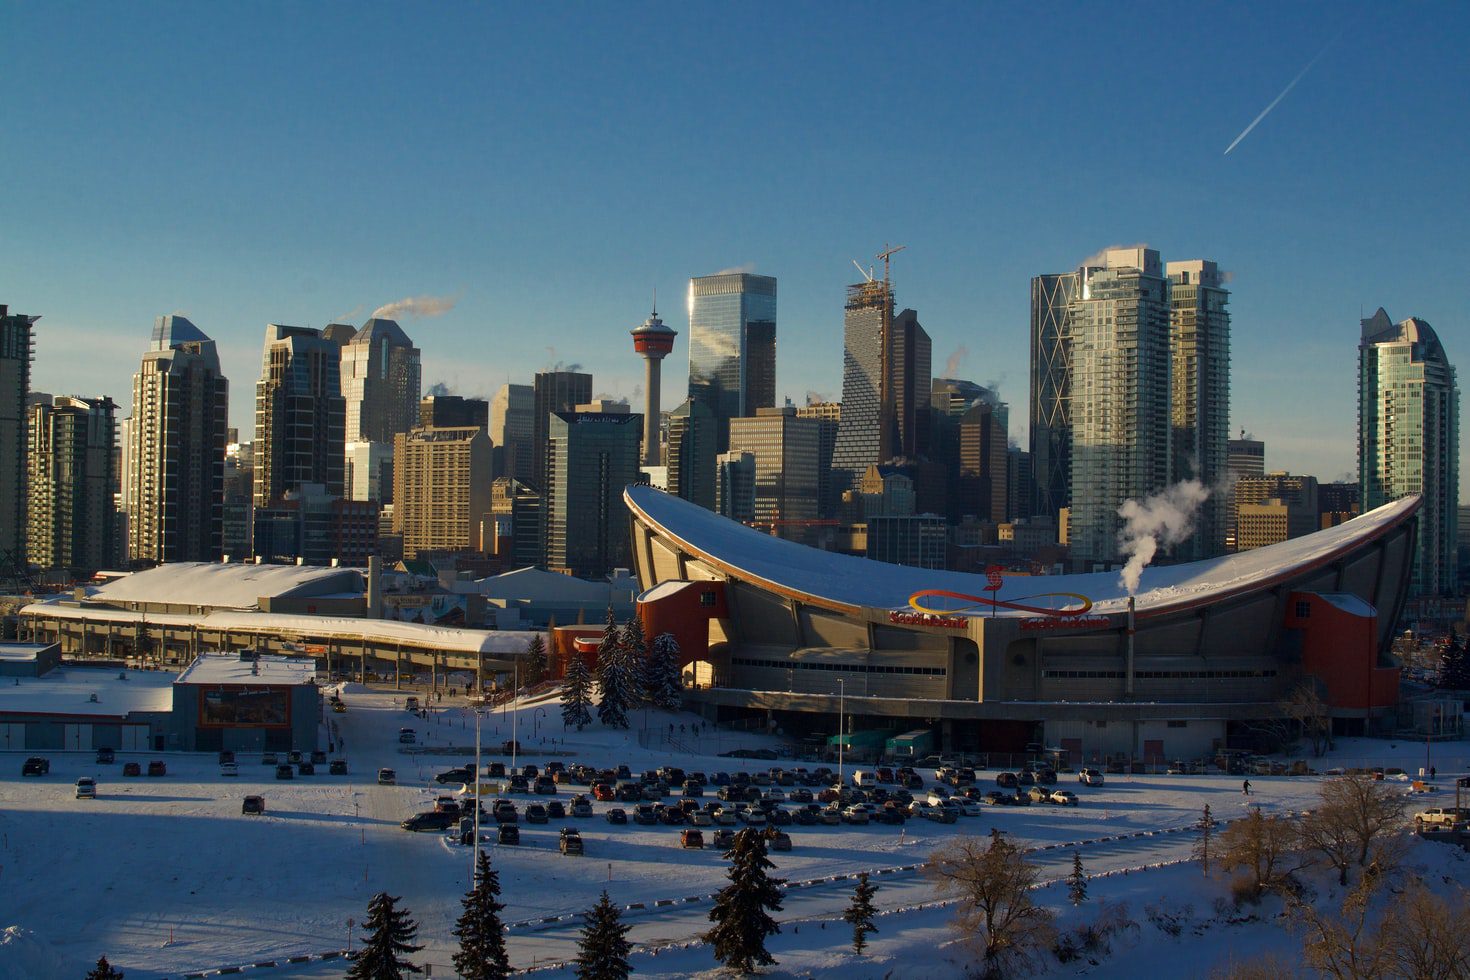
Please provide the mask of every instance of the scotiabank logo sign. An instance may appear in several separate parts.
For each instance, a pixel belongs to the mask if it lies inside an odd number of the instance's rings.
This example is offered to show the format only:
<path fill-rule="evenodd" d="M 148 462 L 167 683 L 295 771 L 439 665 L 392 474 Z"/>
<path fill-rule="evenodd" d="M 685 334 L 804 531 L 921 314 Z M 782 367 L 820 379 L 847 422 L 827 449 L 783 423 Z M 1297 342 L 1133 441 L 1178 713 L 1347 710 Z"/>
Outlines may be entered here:
<path fill-rule="evenodd" d="M 915 625 L 957 629 L 966 629 L 971 619 L 999 609 L 1031 613 L 1032 617 L 1023 620 L 1020 625 L 1023 630 L 1080 629 L 1106 627 L 1110 623 L 1106 617 L 1085 615 L 1092 609 L 1092 600 L 1084 595 L 1064 592 L 1039 594 L 1014 600 L 1002 600 L 942 590 L 922 590 L 909 596 L 910 610 L 894 610 L 889 613 L 890 622 L 902 625 Z M 958 600 L 967 604 L 958 608 L 934 608 L 924 603 L 935 599 Z M 1037 604 L 1045 600 L 1067 600 L 1070 604 L 1058 607 Z"/>

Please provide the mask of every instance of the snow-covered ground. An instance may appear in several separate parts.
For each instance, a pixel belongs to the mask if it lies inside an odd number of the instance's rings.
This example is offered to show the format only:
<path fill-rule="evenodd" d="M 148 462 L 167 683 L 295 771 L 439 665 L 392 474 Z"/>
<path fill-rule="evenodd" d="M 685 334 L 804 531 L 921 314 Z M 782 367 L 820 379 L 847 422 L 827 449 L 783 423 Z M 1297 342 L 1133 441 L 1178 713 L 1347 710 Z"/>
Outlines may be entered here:
<path fill-rule="evenodd" d="M 471 853 L 432 834 L 404 833 L 397 824 L 442 793 L 432 775 L 472 757 L 474 722 L 464 709 L 447 709 L 424 721 L 406 713 L 392 692 L 347 690 L 348 712 L 327 717 L 339 726 L 350 776 L 319 775 L 278 782 L 256 759 L 242 758 L 238 778 L 221 777 L 213 755 L 123 753 L 113 766 L 97 766 L 91 753 L 51 752 L 52 774 L 40 779 L 19 776 L 24 753 L 0 753 L 0 976 L 71 976 L 102 953 L 133 980 L 343 948 L 373 893 L 384 889 L 400 897 L 420 923 L 421 959 L 447 975 L 454 944 L 451 933 L 468 880 Z M 1062 781 L 1083 800 L 1081 807 L 987 808 L 953 827 L 917 820 L 900 827 L 789 827 L 795 850 L 773 856 L 782 877 L 798 881 L 916 864 L 946 837 L 998 827 L 1038 847 L 1191 826 L 1207 802 L 1219 819 L 1239 816 L 1249 804 L 1275 813 L 1310 806 L 1320 781 L 1311 777 L 1252 777 L 1253 797 L 1243 798 L 1239 779 L 1221 776 L 1112 776 L 1099 789 Z M 575 914 L 591 906 L 605 887 L 618 902 L 651 906 L 628 916 L 639 943 L 682 943 L 704 928 L 705 903 L 653 909 L 655 901 L 706 895 L 723 885 L 725 865 L 718 852 L 679 849 L 679 827 L 608 826 L 598 803 L 594 819 L 522 827 L 521 847 L 491 847 L 510 921 Z M 933 896 L 920 875 L 899 872 L 882 877 L 880 933 L 860 970 L 840 954 L 847 933 L 832 920 L 846 902 L 851 883 L 834 882 L 789 893 L 784 915 L 808 922 L 783 934 L 773 947 L 788 974 L 951 976 L 955 968 L 933 952 L 948 940 L 947 911 L 921 907 Z M 764 744 L 761 736 L 711 732 L 683 752 L 639 748 L 640 711 L 631 730 L 563 733 L 556 702 L 519 708 L 516 728 L 528 762 L 555 758 L 644 769 L 670 763 L 706 771 L 768 768 L 769 762 L 718 758 L 719 751 Z M 1187 858 L 1189 833 L 1132 837 L 1082 847 L 1089 872 L 1139 868 Z M 1141 923 L 1143 898 L 1187 893 L 1188 870 L 1154 870 L 1098 880 L 1095 893 L 1131 902 Z M 571 955 L 575 922 L 512 930 L 509 949 L 518 965 L 545 964 Z M 1422 765 L 1423 745 L 1347 740 L 1317 765 Z M 639 972 L 679 977 L 713 967 L 706 949 L 640 953 Z M 1434 745 L 1432 759 L 1442 774 L 1467 770 L 1466 745 Z M 563 859 L 555 847 L 560 825 L 581 827 L 587 856 Z M 481 728 L 485 747 L 494 749 L 511 734 L 510 714 L 498 710 Z M 168 776 L 124 779 L 121 763 L 165 759 Z M 407 753 L 397 740 L 400 726 L 417 728 L 425 749 L 458 749 L 445 754 Z M 1200 960 L 1156 959 L 1164 975 L 1197 975 Z M 342 967 L 332 964 L 265 973 L 277 977 L 338 975 Z M 73 782 L 81 774 L 98 778 L 98 800 L 74 800 Z M 251 792 L 267 798 L 266 817 L 242 816 L 239 801 Z M 1071 850 L 1038 852 L 1048 875 L 1062 873 Z M 654 732 L 696 719 L 650 712 L 647 723 Z M 398 786 L 376 785 L 380 765 L 398 770 Z M 1204 894 L 1194 901 L 1196 916 L 1212 915 Z M 1158 931 L 1145 922 L 1137 943 Z M 1260 927 L 1263 938 L 1280 935 L 1273 925 Z M 1221 934 L 1255 927 L 1208 927 Z"/>

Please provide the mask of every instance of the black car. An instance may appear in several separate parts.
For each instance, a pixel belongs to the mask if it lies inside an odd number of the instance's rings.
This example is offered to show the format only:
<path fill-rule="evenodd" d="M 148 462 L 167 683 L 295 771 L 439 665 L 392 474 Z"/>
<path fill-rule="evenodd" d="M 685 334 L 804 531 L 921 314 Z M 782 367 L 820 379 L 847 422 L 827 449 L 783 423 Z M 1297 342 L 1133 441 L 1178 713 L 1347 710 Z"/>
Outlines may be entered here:
<path fill-rule="evenodd" d="M 287 755 L 287 761 L 293 765 L 299 763 L 303 757 L 302 753 L 298 750 L 290 750 Z"/>
<path fill-rule="evenodd" d="M 115 753 L 113 749 L 105 747 L 97 749 L 96 758 L 96 764 L 112 764 L 115 760 Z"/>
<path fill-rule="evenodd" d="M 544 776 L 536 778 L 532 788 L 532 793 L 539 795 L 556 795 L 558 791 L 556 784 L 552 778 Z"/>
<path fill-rule="evenodd" d="M 544 824 L 548 822 L 548 815 L 545 807 L 540 804 L 530 804 L 525 811 L 526 822 L 533 823 Z"/>
<path fill-rule="evenodd" d="M 497 834 L 497 840 L 500 845 L 520 845 L 520 835 L 518 826 L 511 824 L 504 824 L 499 827 Z"/>
<path fill-rule="evenodd" d="M 282 762 L 275 767 L 275 778 L 279 780 L 289 780 L 294 778 L 294 771 L 292 766 Z M 150 764 L 150 776 L 152 774 Z"/>
<path fill-rule="evenodd" d="M 489 764 L 488 769 L 488 776 L 492 778 L 504 778 L 506 775 L 506 768 L 504 763 L 496 761 Z"/>
<path fill-rule="evenodd" d="M 625 810 L 621 808 L 611 808 L 605 812 L 606 821 L 610 824 L 619 825 L 624 825 L 628 823 L 628 818 Z"/>
<path fill-rule="evenodd" d="M 329 775 L 345 775 L 349 772 L 346 761 L 341 759 L 331 760 L 329 767 Z"/>
<path fill-rule="evenodd" d="M 796 811 L 793 818 L 795 823 L 802 826 L 813 826 L 819 824 L 819 817 L 817 812 L 806 807 L 802 807 Z"/>
<path fill-rule="evenodd" d="M 768 820 L 772 826 L 783 826 L 790 825 L 793 819 L 791 811 L 783 807 L 777 806 L 766 811 Z"/>
<path fill-rule="evenodd" d="M 472 767 L 466 766 L 459 766 L 434 775 L 434 782 L 439 784 L 468 783 L 474 780 L 474 771 Z"/>
<path fill-rule="evenodd" d="M 256 795 L 249 795 L 244 798 L 242 802 L 242 814 L 247 815 L 263 815 L 265 812 L 265 802 L 262 796 Z"/>
<path fill-rule="evenodd" d="M 310 761 L 314 764 L 327 764 L 327 756 L 325 751 L 321 750 L 312 750 L 310 754 Z"/>
<path fill-rule="evenodd" d="M 679 808 L 666 806 L 658 811 L 658 818 L 660 823 L 673 826 L 682 825 L 687 821 L 684 812 Z"/>
<path fill-rule="evenodd" d="M 231 750 L 221 750 L 218 754 L 218 764 L 236 763 L 235 753 Z"/>
<path fill-rule="evenodd" d="M 546 806 L 548 817 L 552 819 L 564 819 L 566 816 L 565 806 L 560 800 L 552 800 L 547 802 Z"/>
<path fill-rule="evenodd" d="M 315 774 L 315 765 L 304 758 L 297 766 L 297 770 L 298 774 L 303 776 Z"/>
<path fill-rule="evenodd" d="M 515 754 L 522 751 L 521 744 L 517 741 L 506 740 L 502 745 L 502 752 L 505 754 Z"/>
<path fill-rule="evenodd" d="M 458 813 L 451 813 L 433 811 L 415 814 L 400 824 L 403 830 L 415 832 L 446 830 L 456 825 L 459 818 Z"/>
<path fill-rule="evenodd" d="M 43 776 L 49 774 L 49 760 L 42 757 L 31 757 L 24 760 L 22 771 L 22 776 Z"/>

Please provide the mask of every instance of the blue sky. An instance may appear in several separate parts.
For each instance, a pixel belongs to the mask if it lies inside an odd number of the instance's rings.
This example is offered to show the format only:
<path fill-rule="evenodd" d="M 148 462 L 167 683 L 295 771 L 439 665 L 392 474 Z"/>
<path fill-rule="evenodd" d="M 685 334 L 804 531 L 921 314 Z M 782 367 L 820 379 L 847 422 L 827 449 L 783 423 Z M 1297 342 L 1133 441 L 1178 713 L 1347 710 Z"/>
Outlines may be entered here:
<path fill-rule="evenodd" d="M 592 369 L 597 390 L 643 400 L 628 330 L 646 317 L 653 288 L 681 340 L 665 366 L 664 405 L 678 402 L 687 354 L 686 278 L 742 265 L 780 279 L 778 392 L 801 402 L 808 391 L 840 395 L 842 289 L 886 242 L 908 245 L 893 267 L 899 304 L 915 307 L 934 340 L 936 374 L 953 355 L 961 377 L 999 383 L 1024 446 L 1029 277 L 1067 269 L 1105 245 L 1147 242 L 1169 259 L 1212 257 L 1233 274 L 1234 424 L 1268 440 L 1268 465 L 1335 479 L 1354 470 L 1357 319 L 1382 304 L 1396 320 L 1415 314 L 1434 324 L 1462 373 L 1470 369 L 1470 184 L 1467 180 L 1470 7 L 1464 4 L 671 4 L 667 5 L 21 4 L 0 1 L 0 147 L 0 302 L 39 316 L 35 388 L 130 400 L 130 380 L 155 315 L 183 311 L 218 341 L 232 387 L 232 421 L 250 430 L 263 329 L 269 321 L 318 326 L 414 294 L 454 297 L 451 313 L 401 322 L 424 350 L 424 379 L 477 395 L 561 360 Z M 1327 45 L 1311 72 L 1228 157 L 1223 149 Z"/>

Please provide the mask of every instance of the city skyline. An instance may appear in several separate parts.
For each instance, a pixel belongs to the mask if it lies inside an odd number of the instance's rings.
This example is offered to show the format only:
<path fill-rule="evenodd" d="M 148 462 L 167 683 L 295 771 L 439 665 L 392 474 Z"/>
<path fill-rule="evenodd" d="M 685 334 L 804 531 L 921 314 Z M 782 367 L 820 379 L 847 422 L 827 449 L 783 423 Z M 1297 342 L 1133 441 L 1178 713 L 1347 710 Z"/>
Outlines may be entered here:
<path fill-rule="evenodd" d="M 414 21 L 418 43 L 437 46 L 436 65 L 389 87 L 349 69 L 362 51 L 397 35 L 399 13 L 376 7 L 351 26 L 308 10 L 288 37 L 220 11 L 181 10 L 149 26 L 100 9 L 78 24 L 48 8 L 5 7 L 0 21 L 14 38 L 16 87 L 0 110 L 0 127 L 19 136 L 46 131 L 2 193 L 9 233 L 0 244 L 0 289 L 12 310 L 39 315 L 34 389 L 115 399 L 127 414 L 127 377 L 116 364 L 136 358 L 154 316 L 183 310 L 217 342 L 232 388 L 230 419 L 247 434 L 259 331 L 268 322 L 362 324 L 376 308 L 413 296 L 445 297 L 395 314 L 424 352 L 423 382 L 480 397 L 558 363 L 597 364 L 597 389 L 642 407 L 641 366 L 626 350 L 626 332 L 645 318 L 651 291 L 679 297 L 688 279 L 735 267 L 782 280 L 777 402 L 840 392 L 842 291 L 885 242 L 910 246 L 894 263 L 894 286 L 934 338 L 935 372 L 993 384 L 1016 406 L 1027 386 L 1029 280 L 1116 242 L 1145 242 L 1167 255 L 1211 255 L 1231 276 L 1235 404 L 1230 424 L 1266 440 L 1269 465 L 1335 478 L 1355 472 L 1355 322 L 1380 304 L 1438 325 L 1456 361 L 1455 329 L 1470 319 L 1470 301 L 1455 286 L 1468 191 L 1454 173 L 1470 136 L 1440 124 L 1470 81 L 1454 44 L 1470 14 L 1448 5 L 1431 35 L 1411 10 L 1363 8 L 1303 81 L 1226 158 L 1224 148 L 1338 28 L 1307 11 L 1245 5 L 1212 12 L 1212 46 L 1187 53 L 1158 42 L 1170 32 L 1162 18 L 1053 36 L 1049 53 L 998 39 L 1034 34 L 1027 11 L 970 11 L 954 8 L 944 24 L 914 24 L 873 7 L 863 29 L 814 9 L 775 16 L 769 44 L 746 68 L 715 68 L 707 14 L 664 7 L 623 19 L 594 11 L 569 35 L 552 12 L 513 12 L 503 30 L 521 41 L 493 68 L 471 43 L 488 15 L 435 13 Z M 1136 91 L 1157 90 L 1158 123 L 1138 131 L 1119 100 L 1091 100 L 1087 128 L 1100 133 L 1083 158 L 1064 136 L 1038 135 L 1033 120 L 1131 60 L 1145 65 Z M 628 73 L 599 48 L 600 30 L 664 40 L 679 87 Z M 832 110 L 855 89 L 892 125 L 876 147 Z M 931 71 L 914 80 L 867 57 L 876 34 L 900 50 L 924 49 Z M 776 163 L 734 151 L 757 122 L 792 149 Z M 1370 53 L 1412 36 L 1424 87 Z M 571 69 L 527 84 L 523 61 L 555 47 Z M 612 103 L 646 111 L 648 125 L 610 132 L 596 113 Z M 164 53 L 199 84 L 181 88 L 136 69 Z M 510 94 L 470 113 L 453 96 L 465 80 Z M 780 87 L 759 68 L 799 52 L 810 65 Z M 516 143 L 524 154 L 498 154 L 495 178 L 479 182 L 487 141 Z M 687 347 L 665 365 L 664 406 L 675 406 Z M 160 156 L 155 139 L 187 119 L 192 143 Z M 139 58 L 119 66 L 104 55 L 120 38 L 136 45 Z M 880 165 L 898 140 L 914 164 L 904 171 Z M 709 189 L 740 172 L 746 188 L 724 200 Z M 701 112 L 739 92 L 728 123 Z M 96 136 L 114 148 L 106 163 L 79 147 Z M 309 162 L 329 149 L 352 162 L 345 170 Z M 282 59 L 267 79 L 256 72 L 263 51 Z M 1013 412 L 1010 436 L 1027 446 L 1022 413 Z M 684 334 L 688 316 L 670 307 L 669 324 Z M 662 166 L 648 167 L 647 144 L 660 148 Z M 1235 58 L 1271 67 L 1240 74 Z M 1147 201 L 1123 214 L 1116 200 Z M 620 247 L 630 228 L 641 247 Z"/>

